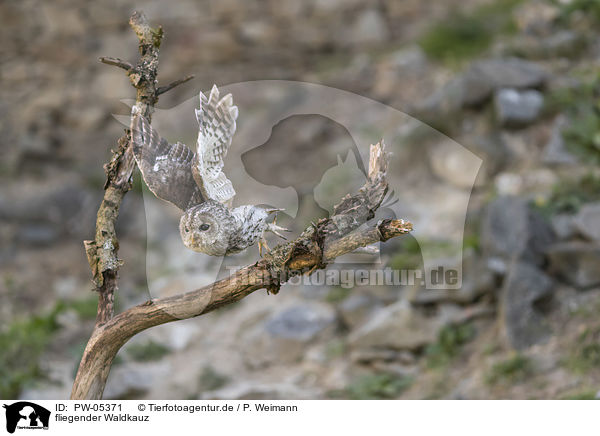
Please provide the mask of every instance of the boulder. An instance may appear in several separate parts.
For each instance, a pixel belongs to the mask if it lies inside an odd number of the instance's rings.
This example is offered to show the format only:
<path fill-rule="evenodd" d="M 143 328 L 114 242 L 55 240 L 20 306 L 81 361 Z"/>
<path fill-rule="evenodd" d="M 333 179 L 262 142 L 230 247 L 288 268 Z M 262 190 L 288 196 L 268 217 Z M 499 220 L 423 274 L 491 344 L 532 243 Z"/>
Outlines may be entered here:
<path fill-rule="evenodd" d="M 455 112 L 467 107 L 476 106 L 485 102 L 493 95 L 494 91 L 504 88 L 524 89 L 537 88 L 542 86 L 548 78 L 546 71 L 536 63 L 517 58 L 508 57 L 482 60 L 474 62 L 466 71 L 443 87 L 437 90 L 416 107 L 416 112 L 428 122 L 437 122 L 440 116 L 454 116 Z"/>
<path fill-rule="evenodd" d="M 463 189 L 472 189 L 474 184 L 473 174 L 477 174 L 480 164 L 480 159 L 472 159 L 472 154 L 466 149 L 458 146 L 454 141 L 448 139 L 437 144 L 430 149 L 429 154 L 429 159 L 432 172 L 441 179 L 456 187 Z"/>
<path fill-rule="evenodd" d="M 497 121 L 501 126 L 514 127 L 521 127 L 533 123 L 539 117 L 544 101 L 544 97 L 539 91 L 531 90 L 520 91 L 512 88 L 503 88 L 495 92 L 494 102 Z"/>
<path fill-rule="evenodd" d="M 540 342 L 546 339 L 550 332 L 543 315 L 537 308 L 537 303 L 552 296 L 553 282 L 551 278 L 534 265 L 519 261 L 515 261 L 509 267 L 508 273 L 503 286 L 500 304 L 501 325 L 504 333 L 511 346 L 519 350 Z"/>
<path fill-rule="evenodd" d="M 470 257 L 462 259 L 464 265 L 462 285 L 460 289 L 428 289 L 420 288 L 412 297 L 411 302 L 415 304 L 428 304 L 446 302 L 465 304 L 471 303 L 484 294 L 492 292 L 495 289 L 496 283 L 494 271 L 490 268 L 485 259 Z"/>
<path fill-rule="evenodd" d="M 435 318 L 427 318 L 412 308 L 407 301 L 403 300 L 381 309 L 364 325 L 349 336 L 349 344 L 356 349 L 365 348 L 389 348 L 397 350 L 410 350 L 417 349 L 435 341 L 439 327 L 438 323 Z"/>
<path fill-rule="evenodd" d="M 309 302 L 285 308 L 274 314 L 264 322 L 242 333 L 245 346 L 244 355 L 247 364 L 251 367 L 264 367 L 274 362 L 281 363 L 293 363 L 302 359 L 308 344 L 317 339 L 326 339 L 332 336 L 337 325 L 337 317 L 333 308 L 327 304 L 315 302 Z"/>
<path fill-rule="evenodd" d="M 574 219 L 574 224 L 581 235 L 590 240 L 595 241 L 600 241 L 600 202 L 595 202 L 586 204 L 580 209 Z"/>
<path fill-rule="evenodd" d="M 340 314 L 343 321 L 348 327 L 353 328 L 362 324 L 366 321 L 373 312 L 381 306 L 381 304 L 377 299 L 370 295 L 362 294 L 352 295 L 344 300 L 339 307 Z"/>
<path fill-rule="evenodd" d="M 274 384 L 270 383 L 246 381 L 233 384 L 217 390 L 202 393 L 200 399 L 207 400 L 282 400 L 314 398 L 318 393 L 299 388 L 296 384 L 290 383 L 280 383 Z"/>
<path fill-rule="evenodd" d="M 555 120 L 550 137 L 544 148 L 542 156 L 542 162 L 553 165 L 569 165 L 576 164 L 578 161 L 577 157 L 572 154 L 567 148 L 562 133 L 562 131 L 567 122 L 565 116 L 560 116 Z"/>
<path fill-rule="evenodd" d="M 575 218 L 572 214 L 560 213 L 551 217 L 551 225 L 554 233 L 558 239 L 568 239 L 575 235 L 576 231 Z"/>
<path fill-rule="evenodd" d="M 104 391 L 104 399 L 110 399 L 114 400 L 142 398 L 155 388 L 157 384 L 171 376 L 173 371 L 172 365 L 166 360 L 162 360 L 157 362 L 148 363 L 128 362 L 117 366 L 112 369 Z"/>
<path fill-rule="evenodd" d="M 544 259 L 544 252 L 553 240 L 553 233 L 548 223 L 537 213 L 530 208 L 526 199 L 512 196 L 503 196 L 496 199 L 488 205 L 483 217 L 481 231 L 481 244 L 483 253 L 491 257 L 496 257 L 505 261 L 516 258 L 540 265 Z"/>
<path fill-rule="evenodd" d="M 553 244 L 547 251 L 547 255 L 550 263 L 550 271 L 558 275 L 572 285 L 578 288 L 587 288 L 600 285 L 600 244 L 576 241 Z"/>

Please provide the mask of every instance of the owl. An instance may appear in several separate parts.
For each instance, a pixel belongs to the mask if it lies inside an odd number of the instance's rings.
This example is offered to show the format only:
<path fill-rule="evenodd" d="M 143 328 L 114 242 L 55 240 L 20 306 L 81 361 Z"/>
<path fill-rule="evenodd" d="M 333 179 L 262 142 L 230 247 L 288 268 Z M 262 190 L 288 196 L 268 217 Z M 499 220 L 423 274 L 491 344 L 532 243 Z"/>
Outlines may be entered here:
<path fill-rule="evenodd" d="M 263 233 L 269 231 L 283 238 L 281 231 L 288 231 L 276 224 L 276 214 L 280 209 L 271 209 L 259 206 L 247 205 L 231 208 L 235 191 L 230 181 L 223 172 L 224 160 L 235 132 L 238 109 L 233 103 L 231 93 L 221 98 L 218 88 L 214 85 L 207 99 L 203 93 L 199 94 L 200 106 L 195 112 L 199 128 L 197 143 L 193 150 L 181 142 L 170 144 L 154 130 L 134 105 L 132 109 L 131 127 L 133 153 L 146 185 L 157 197 L 173 204 L 184 212 L 180 220 L 179 228 L 182 241 L 187 248 L 213 256 L 221 256 L 241 252 L 258 241 L 260 254 L 267 248 Z M 269 216 L 274 213 L 275 218 L 269 223 Z"/>

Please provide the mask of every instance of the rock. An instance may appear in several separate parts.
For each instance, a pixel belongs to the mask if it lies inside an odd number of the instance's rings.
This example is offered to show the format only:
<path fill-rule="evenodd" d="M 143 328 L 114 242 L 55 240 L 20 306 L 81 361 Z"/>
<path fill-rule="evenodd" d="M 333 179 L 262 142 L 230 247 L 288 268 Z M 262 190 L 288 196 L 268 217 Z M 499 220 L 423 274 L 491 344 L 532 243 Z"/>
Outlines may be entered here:
<path fill-rule="evenodd" d="M 492 133 L 485 136 L 476 136 L 471 139 L 460 140 L 458 142 L 467 146 L 470 150 L 483 159 L 477 178 L 476 183 L 485 183 L 509 163 L 511 159 L 511 153 L 504 139 L 498 134 Z"/>
<path fill-rule="evenodd" d="M 355 44 L 367 44 L 380 43 L 386 41 L 389 37 L 389 30 L 382 14 L 377 9 L 369 9 L 362 12 L 357 18 L 349 35 L 351 41 Z"/>
<path fill-rule="evenodd" d="M 600 285 L 600 245 L 596 243 L 590 243 L 576 241 L 553 244 L 547 251 L 547 255 L 550 263 L 550 271 L 558 275 L 577 288 L 587 288 Z"/>
<path fill-rule="evenodd" d="M 562 130 L 566 124 L 566 118 L 563 116 L 559 116 L 554 123 L 549 141 L 547 143 L 544 148 L 542 156 L 542 161 L 547 164 L 564 165 L 569 165 L 576 164 L 578 161 L 577 157 L 572 154 L 567 148 L 562 134 Z"/>
<path fill-rule="evenodd" d="M 21 229 L 18 236 L 21 241 L 37 245 L 49 244 L 55 241 L 61 233 L 70 235 L 86 237 L 93 232 L 94 218 L 97 208 L 97 204 L 93 195 L 85 189 L 67 185 L 62 187 L 46 189 L 42 187 L 35 189 L 30 189 L 33 193 L 22 194 L 17 197 L 12 196 L 0 199 L 0 220 L 12 221 L 21 224 Z"/>
<path fill-rule="evenodd" d="M 453 115 L 453 112 L 470 106 L 480 105 L 490 98 L 495 90 L 506 88 L 524 89 L 541 87 L 549 76 L 538 64 L 517 58 L 498 58 L 478 61 L 474 62 L 463 74 L 451 81 L 444 87 L 436 91 L 421 104 L 417 106 L 417 111 L 428 119 L 443 115 Z"/>
<path fill-rule="evenodd" d="M 472 158 L 472 154 L 464 148 L 458 147 L 454 141 L 448 139 L 447 141 L 441 142 L 432 147 L 429 152 L 429 159 L 432 171 L 439 178 L 459 188 L 466 189 L 472 189 L 474 182 L 473 175 L 476 174 L 480 165 L 480 160 Z"/>
<path fill-rule="evenodd" d="M 502 196 L 514 196 L 518 195 L 522 192 L 523 188 L 523 179 L 522 175 L 514 173 L 504 172 L 497 175 L 494 181 L 494 185 L 498 194 Z"/>
<path fill-rule="evenodd" d="M 314 398 L 318 394 L 314 392 L 303 390 L 291 383 L 284 383 L 274 384 L 245 381 L 236 383 L 218 390 L 202 393 L 201 400 L 284 400 Z"/>
<path fill-rule="evenodd" d="M 425 317 L 411 307 L 407 301 L 403 300 L 379 310 L 365 325 L 349 335 L 349 342 L 351 346 L 358 349 L 363 348 L 389 348 L 397 350 L 406 349 L 410 350 L 417 349 L 435 341 L 437 336 L 439 325 L 435 318 L 430 319 Z"/>
<path fill-rule="evenodd" d="M 524 173 L 514 172 L 516 173 L 506 172 L 499 173 L 494 180 L 495 187 L 498 194 L 504 196 L 515 196 L 522 195 L 532 199 L 538 196 L 545 198 L 551 194 L 558 181 L 557 175 L 551 170 L 547 168 L 531 169 Z"/>
<path fill-rule="evenodd" d="M 576 232 L 574 216 L 569 214 L 556 214 L 551 217 L 551 225 L 554 232 L 558 239 L 568 239 L 572 237 Z"/>
<path fill-rule="evenodd" d="M 381 306 L 377 299 L 369 295 L 362 294 L 358 295 L 352 295 L 344 300 L 340 305 L 339 308 L 342 319 L 348 327 L 353 328 L 364 323 L 372 313 L 375 310 Z"/>
<path fill-rule="evenodd" d="M 277 314 L 268 320 L 265 325 L 265 329 L 271 336 L 301 342 L 308 342 L 335 322 L 335 315 L 331 309 L 327 306 L 314 304 L 310 304 L 291 307 L 282 312 Z"/>
<path fill-rule="evenodd" d="M 534 0 L 518 6 L 513 13 L 514 19 L 519 30 L 524 33 L 540 35 L 547 35 L 552 31 L 554 22 L 561 12 L 557 6 L 544 1 Z"/>
<path fill-rule="evenodd" d="M 552 279 L 535 266 L 524 262 L 516 261 L 510 265 L 503 287 L 500 305 L 501 326 L 510 344 L 515 348 L 520 350 L 542 341 L 547 338 L 550 332 L 542 313 L 536 308 L 536 304 L 552 295 L 553 285 Z"/>
<path fill-rule="evenodd" d="M 600 202 L 586 204 L 580 209 L 574 219 L 575 226 L 581 235 L 590 240 L 596 241 L 600 241 Z"/>
<path fill-rule="evenodd" d="M 398 84 L 412 83 L 419 80 L 426 74 L 428 66 L 426 55 L 420 47 L 415 45 L 404 48 L 394 52 L 387 56 L 377 63 L 373 91 L 378 98 L 389 100 L 390 96 L 399 96 L 409 102 L 414 92 L 419 92 L 418 87 L 412 86 L 407 86 L 399 87 Z M 370 58 L 367 65 L 371 64 Z"/>
<path fill-rule="evenodd" d="M 17 240 L 21 243 L 33 246 L 47 246 L 52 244 L 58 240 L 59 234 L 55 227 L 42 223 L 39 224 L 33 223 L 31 224 L 26 224 L 19 229 L 17 236 Z"/>
<path fill-rule="evenodd" d="M 387 348 L 367 348 L 365 349 L 359 349 L 351 352 L 350 357 L 351 361 L 358 364 L 368 364 L 375 361 L 396 362 L 400 360 L 401 352 L 405 356 L 412 356 L 412 360 L 404 358 L 410 362 L 408 363 L 414 363 L 414 355 L 409 351 L 399 351 Z"/>
<path fill-rule="evenodd" d="M 450 302 L 462 304 L 470 303 L 474 301 L 479 297 L 491 291 L 495 288 L 495 276 L 494 271 L 490 269 L 485 259 L 471 257 L 464 259 L 463 281 L 461 289 L 421 289 L 413 295 L 411 302 L 415 304 L 428 304 L 444 302 Z"/>
<path fill-rule="evenodd" d="M 303 357 L 307 344 L 316 339 L 324 339 L 330 337 L 335 330 L 337 318 L 334 310 L 330 305 L 314 302 L 289 307 L 274 314 L 263 323 L 256 326 L 243 334 L 246 347 L 244 351 L 244 358 L 250 367 L 260 367 L 268 365 L 273 362 L 282 363 L 291 363 L 299 361 Z"/>
<path fill-rule="evenodd" d="M 253 44 L 264 44 L 266 45 L 272 43 L 277 36 L 275 29 L 264 21 L 260 21 L 242 22 L 242 26 L 240 30 L 240 37 L 246 42 Z"/>
<path fill-rule="evenodd" d="M 516 258 L 540 265 L 544 258 L 544 252 L 553 239 L 552 231 L 547 222 L 537 213 L 530 208 L 526 199 L 510 196 L 504 196 L 498 198 L 488 205 L 483 217 L 481 231 L 481 244 L 483 252 L 488 256 L 508 260 Z"/>
<path fill-rule="evenodd" d="M 530 58 L 548 59 L 565 57 L 566 58 L 575 58 L 580 55 L 587 45 L 586 38 L 579 34 L 568 30 L 562 30 L 542 38 L 535 36 L 525 36 L 513 44 L 509 45 L 508 49 L 511 53 Z"/>
<path fill-rule="evenodd" d="M 129 362 L 112 368 L 110 377 L 107 382 L 103 397 L 106 399 L 130 399 L 141 398 L 152 390 L 158 382 L 169 378 L 172 373 L 172 369 L 170 363 L 165 360 L 153 363 L 145 363 Z"/>
<path fill-rule="evenodd" d="M 492 90 L 504 88 L 515 88 L 519 89 L 536 88 L 542 85 L 546 80 L 548 76 L 544 69 L 537 64 L 532 62 L 517 58 L 499 58 L 479 61 L 475 62 L 469 69 L 465 75 L 465 84 L 467 88 L 471 85 L 479 83 L 484 85 L 479 87 L 482 90 L 489 89 L 489 92 L 482 92 L 466 95 L 465 103 L 470 104 L 475 104 L 479 103 L 484 99 L 490 96 Z"/>
<path fill-rule="evenodd" d="M 533 90 L 520 91 L 511 88 L 509 89 L 501 89 L 496 91 L 494 100 L 497 119 L 500 125 L 516 127 L 524 126 L 533 122 L 539 117 L 544 101 L 543 95 L 539 91 Z"/>

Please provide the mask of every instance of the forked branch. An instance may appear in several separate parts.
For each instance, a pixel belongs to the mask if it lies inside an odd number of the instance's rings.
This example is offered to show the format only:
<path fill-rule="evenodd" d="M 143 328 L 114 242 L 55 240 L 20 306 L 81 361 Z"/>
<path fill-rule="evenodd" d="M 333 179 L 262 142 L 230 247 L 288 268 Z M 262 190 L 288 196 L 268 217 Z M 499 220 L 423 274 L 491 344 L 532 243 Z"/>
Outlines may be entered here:
<path fill-rule="evenodd" d="M 96 236 L 94 241 L 85 241 L 86 251 L 99 295 L 98 313 L 95 328 L 84 352 L 72 390 L 71 399 L 101 399 L 112 362 L 118 351 L 131 337 L 148 328 L 173 321 L 196 317 L 237 301 L 257 290 L 264 288 L 275 295 L 289 278 L 324 268 L 337 257 L 377 242 L 383 242 L 412 230 L 412 224 L 403 220 L 384 220 L 369 225 L 389 189 L 386 176 L 388 159 L 383 142 L 371 146 L 368 179 L 364 186 L 355 194 L 345 196 L 334 209 L 333 215 L 310 226 L 296 239 L 276 247 L 255 264 L 242 268 L 229 277 L 202 288 L 170 297 L 150 300 L 114 316 L 112 303 L 117 286 L 117 272 L 121 262 L 117 257 L 118 241 L 114 229 L 121 200 L 130 187 L 132 170 L 135 164 L 129 144 L 130 136 L 128 131 L 121 139 L 111 161 L 105 166 L 107 177 L 105 196 L 98 212 Z M 142 13 L 135 12 L 131 17 L 130 24 L 137 34 L 142 57 L 135 66 L 120 60 L 105 58 L 104 62 L 125 69 L 137 91 L 137 106 L 148 120 L 159 94 L 190 79 L 186 78 L 159 89 L 155 87 L 158 62 L 158 50 L 162 36 L 162 29 L 151 29 Z"/>

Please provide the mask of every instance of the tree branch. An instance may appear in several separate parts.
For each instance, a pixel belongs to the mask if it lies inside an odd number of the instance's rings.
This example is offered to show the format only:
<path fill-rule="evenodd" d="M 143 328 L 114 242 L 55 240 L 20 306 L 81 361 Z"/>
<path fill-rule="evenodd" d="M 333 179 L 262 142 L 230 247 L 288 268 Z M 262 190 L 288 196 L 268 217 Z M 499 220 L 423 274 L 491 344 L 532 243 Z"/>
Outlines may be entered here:
<path fill-rule="evenodd" d="M 384 242 L 391 238 L 410 232 L 413 224 L 403 220 L 383 220 L 369 227 L 366 222 L 371 219 L 387 193 L 387 182 L 385 175 L 387 160 L 384 143 L 371 146 L 369 177 L 366 183 L 356 194 L 347 196 L 334 209 L 334 215 L 310 226 L 295 240 L 278 246 L 255 264 L 242 268 L 229 277 L 199 289 L 167 298 L 154 299 L 124 311 L 95 330 L 86 348 L 72 393 L 72 399 L 100 399 L 111 364 L 117 352 L 131 337 L 144 330 L 165 323 L 199 316 L 226 305 L 236 302 L 257 290 L 264 288 L 276 295 L 281 285 L 292 277 L 326 267 L 326 263 L 354 250 L 378 242 Z"/>
<path fill-rule="evenodd" d="M 119 245 L 115 230 L 115 225 L 123 197 L 131 187 L 131 177 L 135 162 L 130 143 L 130 131 L 121 138 L 110 162 L 105 165 L 107 176 L 104 198 L 97 214 L 95 240 L 84 241 L 87 256 L 99 296 L 96 324 L 84 352 L 74 383 L 71 395 L 71 399 L 101 399 L 112 362 L 118 351 L 132 336 L 148 328 L 176 320 L 196 317 L 237 301 L 263 287 L 270 293 L 277 294 L 281 285 L 292 277 L 324 268 L 337 257 L 362 247 L 410 232 L 413 224 L 400 220 L 383 220 L 374 225 L 369 225 L 388 190 L 386 175 L 388 159 L 383 142 L 371 146 L 368 179 L 364 186 L 354 195 L 347 195 L 334 209 L 332 216 L 308 227 L 297 239 L 277 246 L 262 259 L 254 264 L 243 268 L 227 278 L 208 286 L 172 297 L 150 300 L 114 316 L 114 293 L 117 289 L 117 274 L 122 262 L 117 256 Z M 132 84 L 137 89 L 136 106 L 149 121 L 159 95 L 191 78 L 176 81 L 162 88 L 156 88 L 159 49 L 163 34 L 161 28 L 152 29 L 141 12 L 133 12 L 129 22 L 139 39 L 140 60 L 134 65 L 114 58 L 102 58 L 104 63 L 117 66 L 126 70 Z"/>
<path fill-rule="evenodd" d="M 115 230 L 115 223 L 118 218 L 120 206 L 125 195 L 131 188 L 131 182 L 135 161 L 130 144 L 130 131 L 126 130 L 125 134 L 119 139 L 110 162 L 104 166 L 107 177 L 104 196 L 97 213 L 95 239 L 84 241 L 86 255 L 92 271 L 95 288 L 99 295 L 95 331 L 114 316 L 114 293 L 117 289 L 119 268 L 123 263 L 118 257 L 119 244 Z M 163 34 L 161 27 L 153 29 L 142 12 L 135 11 L 128 22 L 138 37 L 139 42 L 140 60 L 134 65 L 116 58 L 104 57 L 99 60 L 104 63 L 117 66 L 126 70 L 132 84 L 137 90 L 136 105 L 143 115 L 150 121 L 154 106 L 158 100 L 156 85 L 159 49 Z M 81 366 L 74 383 L 81 377 Z"/>
<path fill-rule="evenodd" d="M 119 208 L 124 196 L 131 188 L 131 178 L 135 163 L 130 144 L 130 132 L 127 130 L 124 136 L 118 140 L 118 146 L 109 163 L 104 166 L 107 177 L 104 197 L 97 214 L 95 239 L 84 241 L 85 250 L 93 275 L 93 280 L 99 296 L 99 302 L 96 321 L 97 326 L 112 318 L 114 311 L 114 293 L 117 288 L 117 272 L 122 263 L 118 256 L 119 245 L 115 229 L 115 224 L 119 214 Z M 115 58 L 101 58 L 102 62 L 126 69 L 132 83 L 137 90 L 136 104 L 147 118 L 150 119 L 154 105 L 158 99 L 155 86 L 158 64 L 158 54 L 163 31 L 152 29 L 142 12 L 134 12 L 130 19 L 130 24 L 138 36 L 141 57 L 135 66 Z"/>
<path fill-rule="evenodd" d="M 193 76 L 195 75 L 190 75 L 186 77 L 185 78 L 174 81 L 169 84 L 165 86 L 159 87 L 157 90 L 157 95 L 160 95 L 167 92 L 175 87 L 187 82 L 195 77 Z"/>
<path fill-rule="evenodd" d="M 130 63 L 122 60 L 118 58 L 106 57 L 100 57 L 99 60 L 103 63 L 110 65 L 116 66 L 123 69 L 129 72 L 132 68 L 133 70 L 133 65 Z"/>

